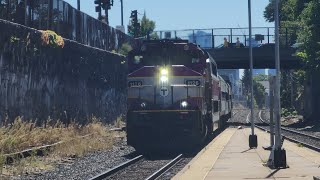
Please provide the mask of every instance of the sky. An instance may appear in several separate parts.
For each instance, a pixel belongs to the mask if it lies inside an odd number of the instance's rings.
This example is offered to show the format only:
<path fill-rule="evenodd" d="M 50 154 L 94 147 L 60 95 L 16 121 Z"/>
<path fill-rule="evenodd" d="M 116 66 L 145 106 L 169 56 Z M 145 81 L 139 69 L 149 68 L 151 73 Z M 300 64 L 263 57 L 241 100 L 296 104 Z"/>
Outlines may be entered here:
<path fill-rule="evenodd" d="M 139 16 L 141 18 L 145 10 L 148 18 L 156 22 L 156 30 L 178 30 L 182 29 L 205 28 L 237 27 L 248 27 L 248 0 L 201 0 L 197 1 L 185 0 L 128 0 L 123 0 L 124 6 L 124 24 L 126 27 L 129 22 L 130 14 L 132 10 L 138 10 Z M 252 27 L 265 26 L 273 26 L 273 24 L 266 22 L 263 16 L 263 11 L 270 0 L 252 0 Z M 109 12 L 109 19 L 110 25 L 114 27 L 121 24 L 121 19 L 120 0 L 114 0 L 114 5 Z M 97 17 L 97 13 L 95 11 L 95 7 L 94 0 L 81 0 L 81 10 L 91 16 Z M 73 6 L 76 7 L 77 0 L 64 0 Z"/>
<path fill-rule="evenodd" d="M 248 0 L 199 0 L 197 1 L 185 0 L 123 0 L 124 6 L 124 26 L 127 27 L 130 15 L 132 10 L 138 10 L 138 16 L 140 19 L 145 11 L 148 18 L 156 22 L 156 31 L 163 30 L 181 30 L 185 29 L 218 28 L 243 28 L 248 27 Z M 269 2 L 269 0 L 252 0 L 252 27 L 272 27 L 274 25 L 265 21 L 263 14 L 265 8 Z M 110 26 L 115 27 L 121 24 L 121 5 L 120 0 L 114 0 L 114 5 L 109 12 L 109 22 Z M 97 13 L 95 11 L 95 7 L 94 0 L 81 0 L 81 11 L 93 17 L 97 17 Z M 64 0 L 73 6 L 77 8 L 77 0 Z M 244 70 L 240 70 L 240 78 L 242 75 Z"/>

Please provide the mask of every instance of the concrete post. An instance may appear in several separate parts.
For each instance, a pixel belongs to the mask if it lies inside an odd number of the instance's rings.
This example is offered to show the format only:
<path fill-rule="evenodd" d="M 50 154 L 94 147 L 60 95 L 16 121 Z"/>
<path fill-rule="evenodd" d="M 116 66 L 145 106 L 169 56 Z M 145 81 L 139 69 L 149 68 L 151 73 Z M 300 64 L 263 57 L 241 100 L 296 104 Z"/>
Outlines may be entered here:
<path fill-rule="evenodd" d="M 251 86 L 251 134 L 249 137 L 249 147 L 251 148 L 255 148 L 258 146 L 257 137 L 254 133 L 254 104 L 253 87 L 253 60 L 252 47 L 252 43 L 251 39 L 252 35 L 252 31 L 251 14 L 251 0 L 248 0 L 248 6 L 249 30 L 249 48 L 250 64 L 250 68 L 251 76 L 250 74 Z"/>
<path fill-rule="evenodd" d="M 270 86 L 269 92 L 270 96 L 270 147 L 273 147 L 274 145 L 274 88 L 275 76 L 271 76 L 269 80 Z"/>
<path fill-rule="evenodd" d="M 280 65 L 279 44 L 279 22 L 280 24 L 279 17 L 279 0 L 275 0 L 275 55 L 276 73 L 275 94 L 275 144 L 272 150 L 269 161 L 271 161 L 270 165 L 274 168 L 285 168 L 287 167 L 286 160 L 286 151 L 282 148 L 281 127 L 281 114 L 280 93 Z"/>

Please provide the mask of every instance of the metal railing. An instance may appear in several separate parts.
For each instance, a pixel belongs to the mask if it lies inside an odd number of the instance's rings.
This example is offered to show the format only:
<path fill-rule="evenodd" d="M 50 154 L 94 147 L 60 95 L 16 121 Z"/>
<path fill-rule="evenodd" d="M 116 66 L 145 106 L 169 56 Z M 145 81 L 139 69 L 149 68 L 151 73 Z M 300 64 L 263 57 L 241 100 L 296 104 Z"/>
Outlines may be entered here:
<path fill-rule="evenodd" d="M 65 38 L 72 40 L 75 40 L 80 43 L 106 50 L 117 50 L 124 42 L 134 43 L 134 39 L 124 33 L 109 26 L 103 22 L 96 19 L 74 8 L 70 5 L 62 0 L 23 0 L 25 1 L 17 0 L 0 0 L 0 18 L 14 22 L 37 29 L 45 30 L 49 29 L 54 31 Z"/>
<path fill-rule="evenodd" d="M 189 42 L 195 43 L 199 45 L 204 48 L 216 48 L 222 46 L 224 42 L 224 38 L 228 38 L 227 39 L 229 43 L 236 43 L 238 37 L 239 41 L 245 46 L 249 46 L 250 38 L 254 47 L 263 44 L 269 44 L 274 43 L 274 33 L 275 27 L 254 27 L 252 30 L 253 37 L 249 38 L 249 28 L 223 28 L 201 29 L 196 29 L 174 30 L 163 30 L 155 32 L 160 39 L 168 39 L 172 38 L 189 40 Z M 298 28 L 296 27 L 281 27 L 280 30 L 280 41 L 282 47 L 288 47 L 292 46 L 295 42 L 295 35 Z"/>

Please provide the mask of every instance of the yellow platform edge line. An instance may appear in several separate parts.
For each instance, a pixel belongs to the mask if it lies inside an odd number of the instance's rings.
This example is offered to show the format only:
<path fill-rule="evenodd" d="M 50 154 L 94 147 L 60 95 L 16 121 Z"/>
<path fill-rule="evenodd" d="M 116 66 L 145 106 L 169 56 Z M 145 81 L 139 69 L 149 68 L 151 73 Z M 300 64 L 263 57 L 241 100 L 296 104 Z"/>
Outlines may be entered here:
<path fill-rule="evenodd" d="M 229 128 L 224 131 L 216 137 L 191 160 L 177 175 L 172 178 L 174 180 L 200 180 L 204 179 L 213 167 L 220 155 L 223 150 L 230 140 L 231 138 L 237 130 L 237 129 L 233 128 Z"/>

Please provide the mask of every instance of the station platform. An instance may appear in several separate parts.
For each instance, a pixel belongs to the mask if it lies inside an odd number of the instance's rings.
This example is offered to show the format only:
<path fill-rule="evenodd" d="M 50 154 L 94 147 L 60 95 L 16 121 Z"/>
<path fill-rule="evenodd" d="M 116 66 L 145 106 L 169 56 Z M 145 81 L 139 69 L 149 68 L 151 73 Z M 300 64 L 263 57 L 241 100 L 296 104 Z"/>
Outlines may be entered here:
<path fill-rule="evenodd" d="M 227 180 L 248 179 L 252 180 L 257 179 L 278 179 L 311 180 L 315 177 L 320 177 L 320 153 L 304 147 L 301 147 L 294 143 L 285 140 L 284 145 L 287 155 L 287 163 L 290 168 L 282 169 L 271 169 L 265 165 L 270 155 L 270 151 L 265 150 L 261 147 L 270 145 L 270 135 L 267 133 L 258 129 L 254 129 L 258 137 L 258 149 L 249 149 L 248 143 L 248 139 L 251 129 L 249 128 L 240 129 L 234 128 L 228 128 L 218 136 L 208 145 L 173 178 L 175 180 Z"/>

